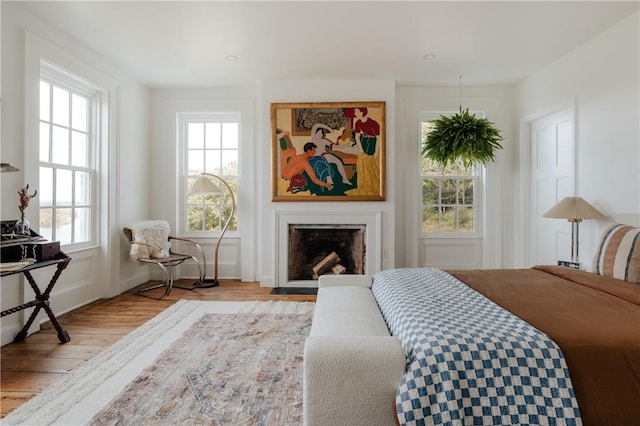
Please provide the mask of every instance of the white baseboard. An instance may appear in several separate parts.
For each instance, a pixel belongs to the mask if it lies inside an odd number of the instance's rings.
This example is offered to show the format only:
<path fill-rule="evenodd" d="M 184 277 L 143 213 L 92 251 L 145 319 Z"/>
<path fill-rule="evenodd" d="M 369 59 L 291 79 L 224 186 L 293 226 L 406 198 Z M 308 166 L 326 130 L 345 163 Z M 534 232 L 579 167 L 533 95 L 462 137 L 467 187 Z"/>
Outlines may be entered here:
<path fill-rule="evenodd" d="M 120 282 L 120 294 L 130 290 L 150 280 L 156 278 L 150 278 L 150 273 L 147 271 L 142 271 L 142 272 L 129 276 L 125 279 Z"/>
<path fill-rule="evenodd" d="M 9 324 L 5 326 L 5 322 L 3 319 L 3 324 L 0 331 L 0 345 L 3 346 L 9 343 L 13 342 L 13 340 L 22 327 L 22 325 L 18 323 Z M 17 319 L 18 318 L 17 314 L 15 314 Z"/>

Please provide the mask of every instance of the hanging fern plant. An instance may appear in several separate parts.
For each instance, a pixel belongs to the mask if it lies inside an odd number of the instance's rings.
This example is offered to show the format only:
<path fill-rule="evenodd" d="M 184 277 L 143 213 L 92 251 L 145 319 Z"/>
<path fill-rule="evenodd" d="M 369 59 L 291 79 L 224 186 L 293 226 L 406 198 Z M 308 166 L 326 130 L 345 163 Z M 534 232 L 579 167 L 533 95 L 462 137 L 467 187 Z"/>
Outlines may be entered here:
<path fill-rule="evenodd" d="M 467 109 L 452 116 L 441 116 L 433 122 L 434 128 L 428 133 L 420 151 L 423 158 L 430 158 L 445 167 L 459 159 L 468 167 L 475 163 L 481 163 L 485 165 L 489 162 L 495 162 L 495 150 L 502 149 L 500 132 L 487 118 L 478 118 Z"/>

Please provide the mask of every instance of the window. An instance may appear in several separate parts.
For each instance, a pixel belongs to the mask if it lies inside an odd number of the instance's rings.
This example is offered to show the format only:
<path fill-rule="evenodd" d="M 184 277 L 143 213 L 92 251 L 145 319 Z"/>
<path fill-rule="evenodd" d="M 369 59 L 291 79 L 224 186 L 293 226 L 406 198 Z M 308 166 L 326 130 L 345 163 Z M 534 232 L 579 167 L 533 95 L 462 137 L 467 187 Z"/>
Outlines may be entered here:
<path fill-rule="evenodd" d="M 40 233 L 49 240 L 58 241 L 63 245 L 92 243 L 96 241 L 94 182 L 96 174 L 95 164 L 96 140 L 96 112 L 99 93 L 71 76 L 49 65 L 43 66 L 40 82 L 39 117 L 39 225 Z"/>
<path fill-rule="evenodd" d="M 186 149 L 187 187 L 192 185 L 202 172 L 213 174 L 222 178 L 228 183 L 237 199 L 237 189 L 239 169 L 239 153 L 240 123 L 239 114 L 227 113 L 212 113 L 198 116 L 181 116 L 180 125 L 183 137 L 183 145 Z M 223 195 L 208 194 L 186 195 L 186 226 L 187 232 L 199 232 L 220 231 L 231 211 L 231 199 L 226 188 L 215 178 L 211 178 L 213 183 L 220 187 Z M 229 225 L 228 231 L 238 231 L 237 217 L 235 214 Z"/>
<path fill-rule="evenodd" d="M 422 233 L 432 235 L 441 234 L 467 236 L 474 236 L 479 233 L 479 193 L 481 182 L 480 177 L 482 169 L 481 165 L 466 167 L 459 161 L 444 168 L 433 160 L 424 159 L 419 156 L 421 163 L 420 171 L 422 186 Z M 423 113 L 420 122 L 420 148 L 428 133 L 433 127 L 432 120 L 445 113 L 437 113 Z"/>

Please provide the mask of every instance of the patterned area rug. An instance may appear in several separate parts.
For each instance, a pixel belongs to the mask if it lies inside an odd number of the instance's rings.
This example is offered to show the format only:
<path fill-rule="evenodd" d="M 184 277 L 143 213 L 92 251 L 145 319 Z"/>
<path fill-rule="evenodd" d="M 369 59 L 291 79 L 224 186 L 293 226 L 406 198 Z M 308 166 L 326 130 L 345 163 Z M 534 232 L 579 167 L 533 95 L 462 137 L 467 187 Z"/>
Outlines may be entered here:
<path fill-rule="evenodd" d="M 105 351 L 74 372 L 64 382 L 42 393 L 2 420 L 3 425 L 16 424 L 165 425 L 194 424 L 231 425 L 302 425 L 302 361 L 304 341 L 309 332 L 314 304 L 290 302 L 215 302 L 181 301 Z M 157 343 L 169 340 L 162 346 Z"/>

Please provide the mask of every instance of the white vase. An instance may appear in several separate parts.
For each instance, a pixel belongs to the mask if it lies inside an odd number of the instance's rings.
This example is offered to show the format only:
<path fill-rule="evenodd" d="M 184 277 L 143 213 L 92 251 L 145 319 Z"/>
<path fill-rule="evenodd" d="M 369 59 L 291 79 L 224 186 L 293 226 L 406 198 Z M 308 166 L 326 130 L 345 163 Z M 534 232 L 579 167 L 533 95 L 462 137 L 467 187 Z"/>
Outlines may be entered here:
<path fill-rule="evenodd" d="M 14 228 L 14 233 L 18 235 L 30 236 L 31 234 L 29 221 L 23 216 L 18 220 L 16 222 Z"/>

